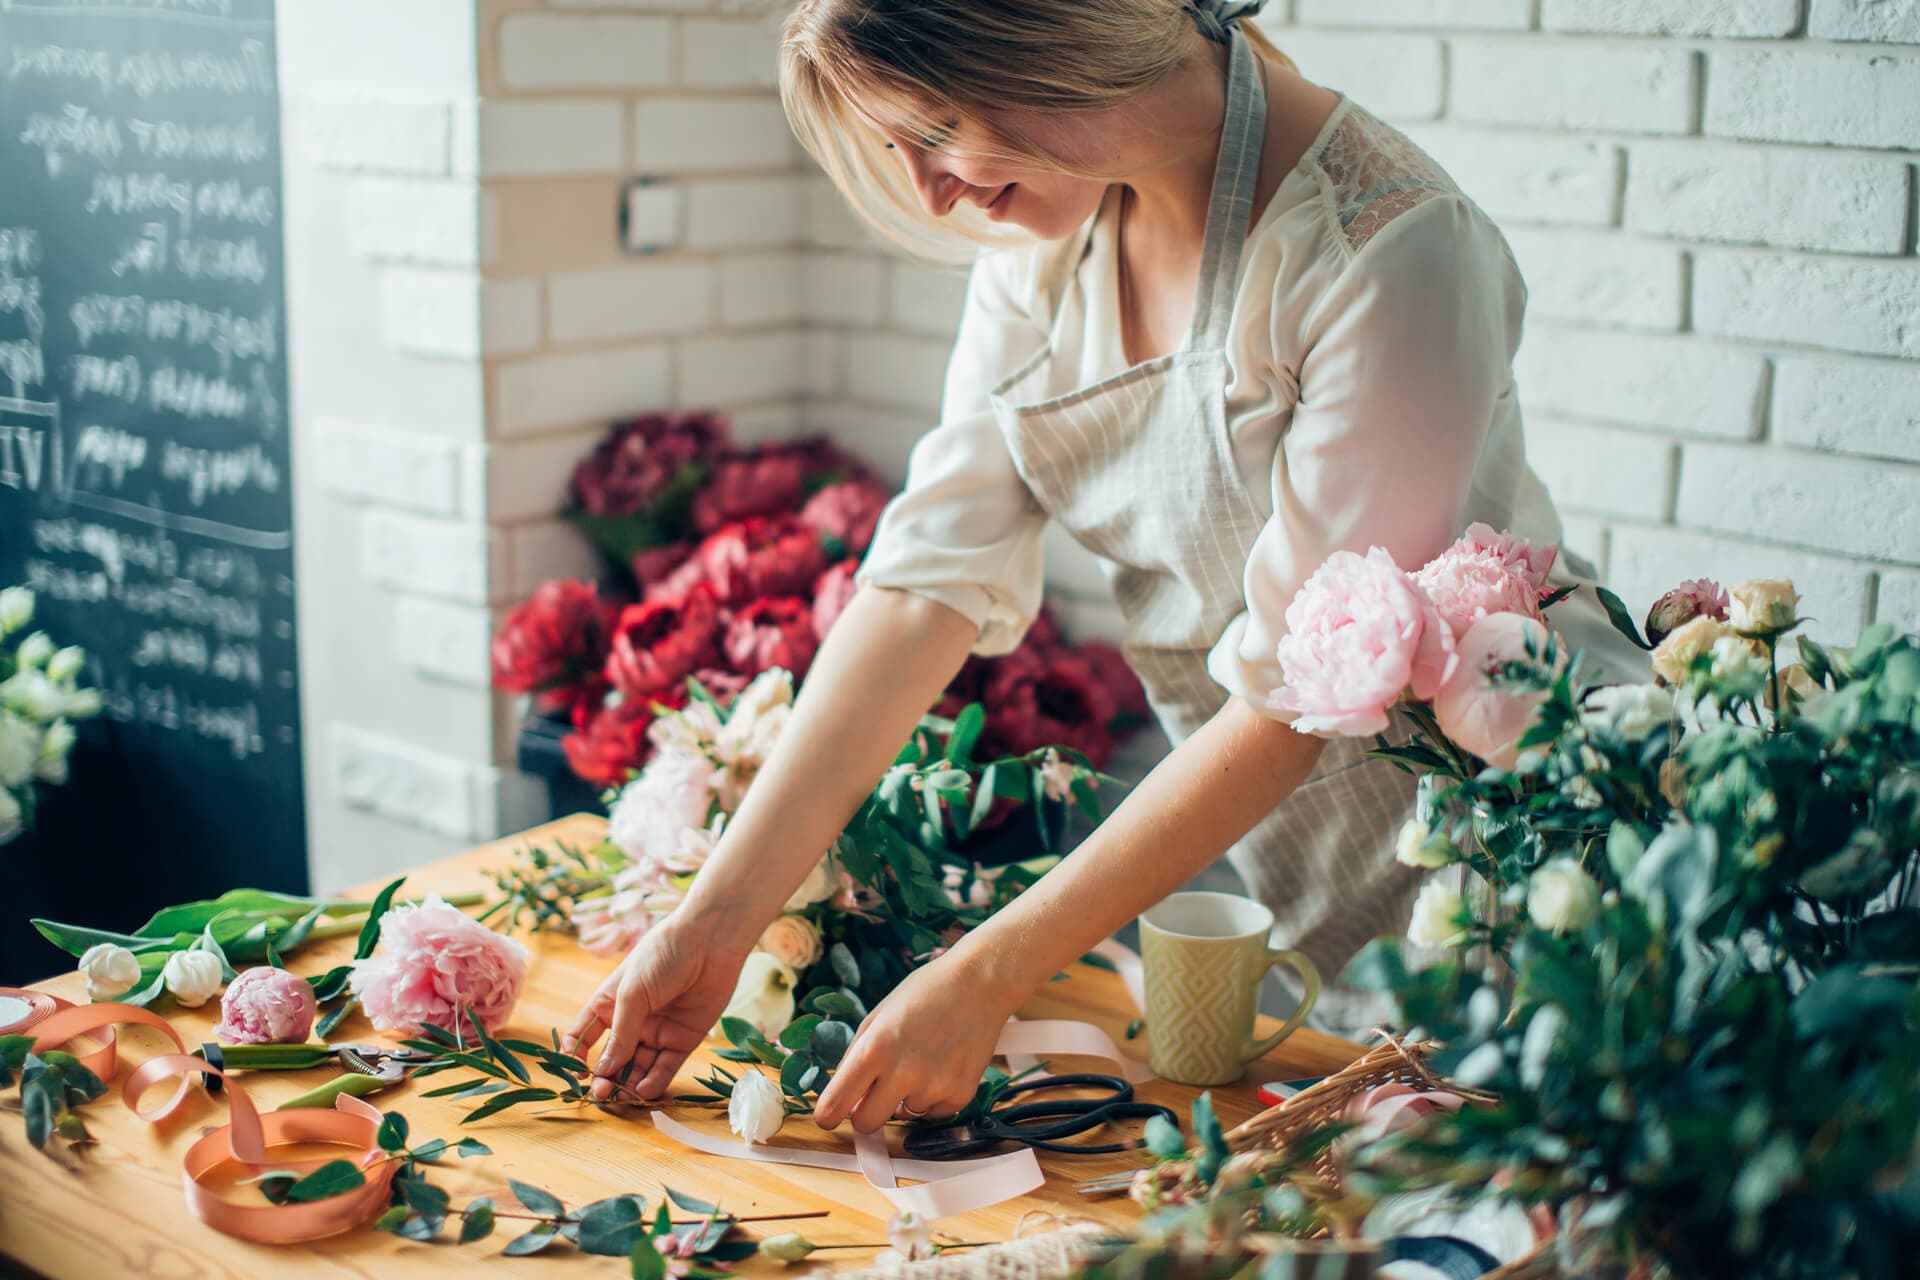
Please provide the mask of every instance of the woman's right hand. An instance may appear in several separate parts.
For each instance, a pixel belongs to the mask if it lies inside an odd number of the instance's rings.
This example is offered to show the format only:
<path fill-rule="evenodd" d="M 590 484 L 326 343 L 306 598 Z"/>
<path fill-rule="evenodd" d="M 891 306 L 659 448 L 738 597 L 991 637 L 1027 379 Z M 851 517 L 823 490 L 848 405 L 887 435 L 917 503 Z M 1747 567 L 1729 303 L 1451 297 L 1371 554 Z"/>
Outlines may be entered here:
<path fill-rule="evenodd" d="M 584 1059 L 604 1034 L 608 1042 L 593 1063 L 593 1098 L 605 1101 L 624 1090 L 652 1099 L 664 1091 L 687 1056 L 702 1043 L 729 1001 L 749 948 L 726 945 L 717 930 L 706 930 L 675 915 L 654 926 L 599 985 L 569 1027 L 564 1042 L 569 1052 Z"/>

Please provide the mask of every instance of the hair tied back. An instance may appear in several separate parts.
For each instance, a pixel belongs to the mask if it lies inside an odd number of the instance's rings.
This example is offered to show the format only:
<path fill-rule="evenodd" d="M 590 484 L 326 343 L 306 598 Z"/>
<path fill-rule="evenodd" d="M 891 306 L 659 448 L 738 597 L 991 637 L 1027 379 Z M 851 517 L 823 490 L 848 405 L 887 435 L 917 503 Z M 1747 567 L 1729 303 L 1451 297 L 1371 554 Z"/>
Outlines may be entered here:
<path fill-rule="evenodd" d="M 1225 0 L 1194 0 L 1183 6 L 1202 35 L 1217 43 L 1226 44 L 1229 40 L 1229 28 L 1236 22 L 1259 11 L 1264 0 L 1243 0 L 1237 4 Z"/>

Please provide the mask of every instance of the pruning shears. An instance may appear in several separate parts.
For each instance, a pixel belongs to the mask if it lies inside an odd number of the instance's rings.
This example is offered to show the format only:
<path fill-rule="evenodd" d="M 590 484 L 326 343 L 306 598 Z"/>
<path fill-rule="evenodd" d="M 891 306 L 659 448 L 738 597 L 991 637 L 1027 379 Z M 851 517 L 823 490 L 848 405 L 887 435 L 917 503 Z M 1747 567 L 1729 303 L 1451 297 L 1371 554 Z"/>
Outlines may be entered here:
<path fill-rule="evenodd" d="M 440 1061 L 440 1056 L 420 1049 L 359 1043 L 231 1045 L 205 1043 L 195 1053 L 219 1070 L 307 1070 L 331 1064 L 341 1069 L 342 1074 L 315 1089 L 283 1103 L 279 1109 L 303 1107 L 330 1107 L 341 1092 L 363 1097 L 403 1082 L 412 1071 Z M 218 1077 L 208 1077 L 209 1092 L 218 1092 Z"/>

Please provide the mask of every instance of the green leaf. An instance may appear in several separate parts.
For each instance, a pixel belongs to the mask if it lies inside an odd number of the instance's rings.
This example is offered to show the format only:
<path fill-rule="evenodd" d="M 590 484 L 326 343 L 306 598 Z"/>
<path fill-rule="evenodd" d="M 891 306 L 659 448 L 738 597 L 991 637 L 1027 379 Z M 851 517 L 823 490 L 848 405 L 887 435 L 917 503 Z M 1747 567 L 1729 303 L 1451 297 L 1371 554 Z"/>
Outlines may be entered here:
<path fill-rule="evenodd" d="M 57 1115 L 61 1109 L 54 1097 L 52 1080 L 43 1074 L 36 1078 L 23 1081 L 20 1090 L 21 1103 L 25 1121 L 26 1135 L 30 1144 L 37 1149 L 44 1148 L 52 1135 Z"/>
<path fill-rule="evenodd" d="M 378 943 L 381 919 L 389 908 L 394 896 L 406 877 L 402 876 L 385 886 L 375 897 L 359 934 L 354 955 L 357 960 L 371 956 Z"/>
<path fill-rule="evenodd" d="M 412 1159 L 427 1163 L 433 1163 L 445 1152 L 449 1144 L 445 1139 L 433 1138 L 406 1152 Z"/>
<path fill-rule="evenodd" d="M 948 741 L 947 756 L 957 768 L 965 769 L 972 761 L 972 753 L 985 725 L 985 710 L 979 702 L 967 704 L 955 718 L 953 731 Z"/>
<path fill-rule="evenodd" d="M 403 1205 L 394 1205 L 382 1213 L 373 1224 L 376 1230 L 392 1233 L 396 1233 L 409 1216 L 409 1210 Z"/>
<path fill-rule="evenodd" d="M 599 1201 L 586 1207 L 581 1213 L 578 1246 L 583 1252 L 603 1256 L 626 1256 L 644 1232 L 644 1205 L 638 1196 L 622 1195 Z"/>
<path fill-rule="evenodd" d="M 290 918 L 317 909 L 323 910 L 327 904 L 318 899 L 286 895 L 257 889 L 236 888 L 213 899 L 196 901 L 163 908 L 136 931 L 137 936 L 148 939 L 171 938 L 180 933 L 200 933 L 217 917 L 232 916 L 256 920 L 278 915 Z"/>
<path fill-rule="evenodd" d="M 77 958 L 93 945 L 107 943 L 126 947 L 137 954 L 162 951 L 170 952 L 178 948 L 170 936 L 166 938 L 153 938 L 94 929 L 35 918 L 29 921 L 49 942 Z"/>
<path fill-rule="evenodd" d="M 418 1212 L 443 1219 L 450 1203 L 449 1193 L 442 1188 L 432 1185 L 421 1174 L 401 1175 L 395 1179 L 394 1185 L 406 1203 Z"/>
<path fill-rule="evenodd" d="M 748 1044 L 748 1049 L 758 1060 L 766 1065 L 777 1069 L 783 1067 L 788 1056 L 786 1052 L 768 1041 L 756 1032 L 755 1037 Z"/>
<path fill-rule="evenodd" d="M 316 1025 L 316 1034 L 323 1040 L 329 1037 L 338 1026 L 358 1008 L 358 1000 L 349 996 L 340 1004 L 323 1015 Z"/>
<path fill-rule="evenodd" d="M 484 1026 L 470 1005 L 465 1011 L 467 1020 L 492 1059 L 502 1065 L 524 1084 L 531 1084 L 531 1078 L 526 1068 L 513 1053 L 488 1034 Z"/>
<path fill-rule="evenodd" d="M 1610 622 L 1617 631 L 1642 650 L 1651 650 L 1654 646 L 1643 639 L 1628 609 L 1618 596 L 1604 587 L 1595 586 L 1595 590 Z"/>
<path fill-rule="evenodd" d="M 795 1097 L 804 1097 L 806 1092 L 802 1082 L 810 1075 L 815 1064 L 810 1053 L 800 1050 L 791 1054 L 780 1070 L 780 1082 L 783 1093 Z"/>
<path fill-rule="evenodd" d="M 655 1217 L 653 1234 L 657 1236 L 664 1236 L 671 1233 L 672 1227 L 670 1212 L 667 1203 L 663 1202 L 657 1206 Z"/>
<path fill-rule="evenodd" d="M 339 965 L 321 974 L 308 977 L 307 981 L 317 1003 L 326 1003 L 336 998 L 347 990 L 352 971 L 352 965 Z"/>
<path fill-rule="evenodd" d="M 557 1231 L 549 1224 L 540 1224 L 507 1244 L 502 1253 L 508 1256 L 528 1256 L 539 1253 L 559 1238 Z"/>
<path fill-rule="evenodd" d="M 1163 1158 L 1171 1159 L 1183 1157 L 1187 1152 L 1187 1143 L 1177 1127 L 1162 1115 L 1155 1114 L 1148 1119 L 1145 1129 L 1145 1140 L 1148 1150 Z"/>
<path fill-rule="evenodd" d="M 718 1213 L 718 1206 L 674 1190 L 670 1188 L 664 1188 L 665 1195 L 672 1203 L 690 1214 L 703 1215 L 714 1215 Z"/>
<path fill-rule="evenodd" d="M 296 1202 L 312 1202 L 348 1192 L 364 1185 L 365 1179 L 360 1169 L 350 1161 L 342 1159 L 330 1161 L 293 1183 L 286 1191 L 287 1199 Z"/>
<path fill-rule="evenodd" d="M 731 1016 L 723 1016 L 720 1021 L 721 1032 L 736 1049 L 747 1050 L 749 1043 L 760 1034 L 753 1024 L 742 1018 Z"/>
<path fill-rule="evenodd" d="M 643 1235 L 636 1242 L 629 1256 L 631 1280 L 665 1280 L 666 1272 L 665 1260 L 660 1256 L 651 1238 Z"/>
<path fill-rule="evenodd" d="M 830 1067 L 837 1067 L 851 1046 L 855 1033 L 855 1028 L 846 1022 L 830 1020 L 821 1023 L 815 1028 L 809 1044 L 809 1051 L 814 1059 Z"/>
<path fill-rule="evenodd" d="M 509 1187 L 520 1204 L 531 1212 L 539 1215 L 555 1217 L 561 1216 L 565 1213 L 564 1205 L 560 1200 L 544 1190 L 509 1178 Z"/>
<path fill-rule="evenodd" d="M 785 1048 L 796 1051 L 808 1048 L 813 1029 L 824 1020 L 820 1014 L 806 1014 L 796 1019 L 781 1031 L 777 1041 Z"/>
<path fill-rule="evenodd" d="M 275 951 L 284 956 L 303 945 L 325 910 L 324 904 L 315 906 L 305 913 L 291 926 L 284 931 L 273 936 L 272 945 Z"/>
<path fill-rule="evenodd" d="M 395 1112 L 385 1112 L 377 1131 L 376 1141 L 383 1150 L 394 1152 L 405 1149 L 409 1126 L 405 1116 Z"/>
<path fill-rule="evenodd" d="M 469 1138 L 462 1138 L 456 1148 L 457 1154 L 463 1158 L 472 1158 L 491 1155 L 492 1151 L 487 1145 L 475 1139 Z"/>
<path fill-rule="evenodd" d="M 828 952 L 829 963 L 839 981 L 846 987 L 857 989 L 861 982 L 861 969 L 851 950 L 842 941 L 834 943 Z"/>
<path fill-rule="evenodd" d="M 495 1223 L 494 1203 L 491 1199 L 481 1198 L 471 1203 L 464 1212 L 462 1225 L 459 1235 L 459 1244 L 467 1244 L 485 1238 L 492 1233 Z"/>
<path fill-rule="evenodd" d="M 841 1018 L 857 1020 L 864 1018 L 866 1014 L 864 1006 L 849 992 L 827 990 L 816 994 L 812 1002 L 816 1011 L 831 1018 Z"/>
<path fill-rule="evenodd" d="M 460 1123 L 467 1124 L 485 1118 L 520 1103 L 532 1101 L 553 1101 L 558 1096 L 554 1090 L 543 1088 L 525 1088 L 496 1094 L 486 1103 L 464 1117 Z"/>

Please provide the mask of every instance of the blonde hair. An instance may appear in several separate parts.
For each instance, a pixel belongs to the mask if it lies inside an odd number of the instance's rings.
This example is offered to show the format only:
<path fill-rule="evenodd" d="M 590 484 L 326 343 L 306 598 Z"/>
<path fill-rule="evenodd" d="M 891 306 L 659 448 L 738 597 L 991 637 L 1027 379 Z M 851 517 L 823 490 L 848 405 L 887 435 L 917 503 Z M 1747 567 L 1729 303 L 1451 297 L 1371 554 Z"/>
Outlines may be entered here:
<path fill-rule="evenodd" d="M 912 126 L 939 133 L 957 116 L 986 126 L 992 145 L 1003 157 L 1073 172 L 1069 164 L 987 122 L 990 112 L 1012 110 L 1069 113 L 1110 107 L 1153 85 L 1191 54 L 1201 37 L 1183 0 L 799 0 L 785 26 L 779 55 L 782 102 L 797 136 L 858 214 L 881 235 L 919 255 L 957 261 L 972 256 L 978 246 L 1017 242 L 1025 237 L 996 228 L 979 210 L 964 204 L 942 219 L 927 214 L 899 158 L 889 156 L 881 133 L 855 106 L 856 97 L 878 91 L 898 96 L 920 112 Z M 1238 27 L 1259 52 L 1289 67 L 1293 65 L 1249 22 Z"/>

